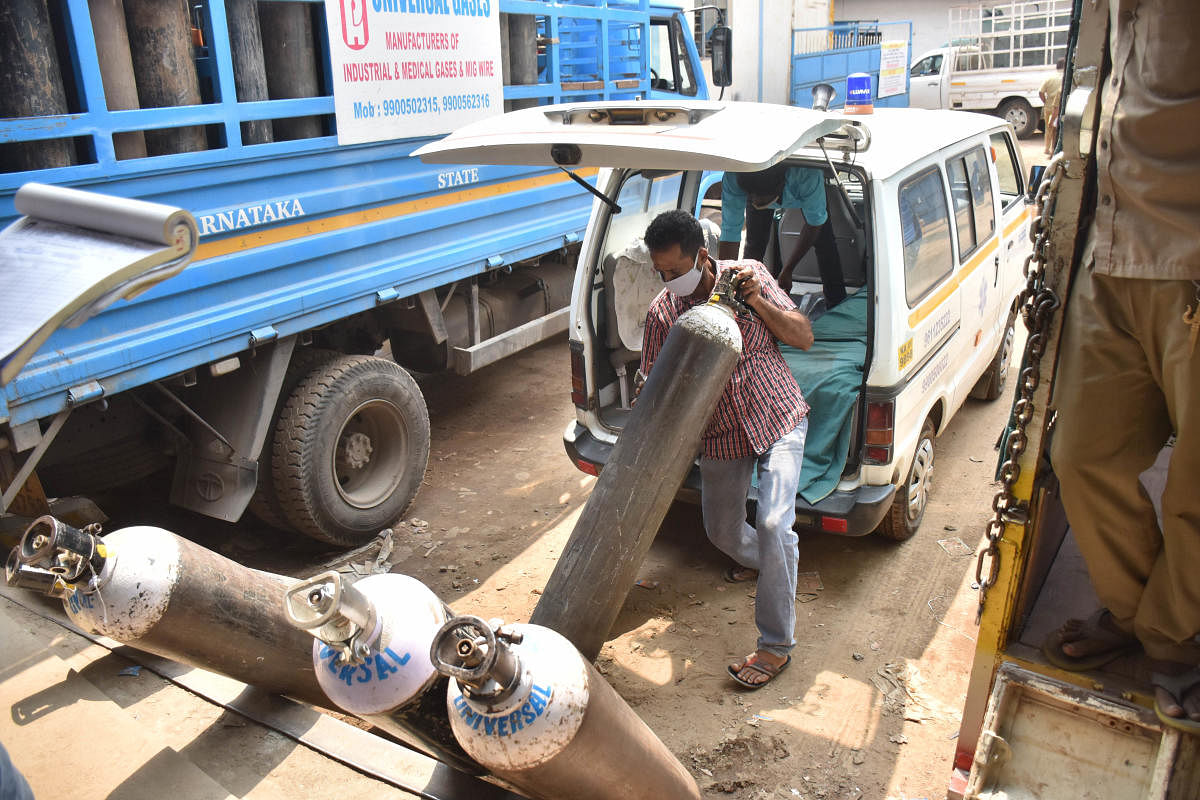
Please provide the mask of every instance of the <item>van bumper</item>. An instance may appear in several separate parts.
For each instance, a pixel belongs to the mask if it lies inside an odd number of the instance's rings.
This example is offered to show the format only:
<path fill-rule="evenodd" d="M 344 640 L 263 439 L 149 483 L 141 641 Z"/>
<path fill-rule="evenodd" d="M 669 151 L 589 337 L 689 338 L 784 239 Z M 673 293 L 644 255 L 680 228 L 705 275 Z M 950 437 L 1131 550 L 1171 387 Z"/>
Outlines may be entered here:
<path fill-rule="evenodd" d="M 891 507 L 897 488 L 891 485 L 861 485 L 849 491 L 835 491 L 815 504 L 810 504 L 797 496 L 795 530 L 814 530 L 848 536 L 861 536 L 873 532 L 879 525 Z M 569 457 L 578 469 L 589 474 L 598 475 L 610 457 L 614 445 L 597 439 L 580 422 L 574 421 L 567 425 L 564 435 L 564 447 Z M 700 474 L 698 466 L 693 466 L 676 496 L 681 502 L 700 503 Z M 748 517 L 753 520 L 757 497 L 756 487 L 751 486 L 748 500 Z"/>

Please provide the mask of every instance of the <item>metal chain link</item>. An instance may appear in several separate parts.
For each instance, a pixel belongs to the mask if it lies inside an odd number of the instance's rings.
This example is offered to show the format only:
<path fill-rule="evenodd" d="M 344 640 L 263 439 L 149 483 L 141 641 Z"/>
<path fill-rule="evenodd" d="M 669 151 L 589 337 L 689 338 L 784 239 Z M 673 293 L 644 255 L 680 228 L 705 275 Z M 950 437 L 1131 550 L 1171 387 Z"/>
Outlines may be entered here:
<path fill-rule="evenodd" d="M 1060 151 L 1050 161 L 1035 195 L 1035 207 L 1040 211 L 1029 227 L 1033 247 L 1023 266 L 1026 284 L 1018 299 L 1023 320 L 1029 333 L 1024 350 L 1023 364 L 1010 417 L 1011 432 L 1005 443 L 1005 459 L 999 470 L 1001 485 L 992 502 L 993 515 L 985 528 L 987 545 L 979 554 L 976 566 L 975 582 L 980 593 L 976 621 L 979 625 L 990 587 L 997 582 L 1002 557 L 998 547 L 1008 522 L 1028 525 L 1028 512 L 1014 494 L 1013 488 L 1021 473 L 1018 460 L 1029 444 L 1027 428 L 1034 414 L 1033 396 L 1041 381 L 1040 363 L 1045 351 L 1049 323 L 1060 304 L 1058 296 L 1046 285 L 1051 222 L 1058 191 L 1066 171 L 1064 155 Z"/>

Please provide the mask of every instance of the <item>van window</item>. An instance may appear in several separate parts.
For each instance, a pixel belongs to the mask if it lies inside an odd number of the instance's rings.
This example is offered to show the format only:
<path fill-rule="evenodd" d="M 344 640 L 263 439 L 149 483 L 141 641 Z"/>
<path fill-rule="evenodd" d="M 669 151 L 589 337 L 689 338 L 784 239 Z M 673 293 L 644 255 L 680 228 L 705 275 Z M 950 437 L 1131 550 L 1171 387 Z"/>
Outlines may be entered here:
<path fill-rule="evenodd" d="M 903 244 L 906 300 L 910 308 L 953 271 L 953 260 L 950 241 L 949 214 L 941 174 L 937 167 L 931 167 L 901 183 L 898 195 Z"/>
<path fill-rule="evenodd" d="M 647 226 L 659 213 L 676 208 L 679 201 L 682 182 L 682 172 L 675 172 L 651 177 L 638 173 L 633 174 L 623 183 L 616 199 L 621 211 L 610 218 L 607 231 L 604 250 L 605 256 L 617 256 L 639 243 Z"/>
<path fill-rule="evenodd" d="M 995 230 L 995 212 L 993 203 L 991 179 L 988 167 L 988 156 L 981 146 L 967 154 L 966 161 L 975 219 L 975 229 L 980 242 L 987 240 Z"/>
<path fill-rule="evenodd" d="M 995 231 L 995 221 L 990 178 L 985 151 L 980 147 L 948 161 L 946 166 L 953 200 L 960 259 L 963 260 Z"/>
<path fill-rule="evenodd" d="M 967 180 L 965 158 L 957 157 L 947 162 L 947 170 L 954 207 L 955 225 L 957 233 L 960 261 L 974 250 L 977 244 L 970 192 Z"/>
<path fill-rule="evenodd" d="M 994 154 L 1000 193 L 1003 205 L 1006 209 L 1023 195 L 1023 189 L 1021 179 L 1011 141 L 1003 132 L 991 133 L 990 142 Z"/>

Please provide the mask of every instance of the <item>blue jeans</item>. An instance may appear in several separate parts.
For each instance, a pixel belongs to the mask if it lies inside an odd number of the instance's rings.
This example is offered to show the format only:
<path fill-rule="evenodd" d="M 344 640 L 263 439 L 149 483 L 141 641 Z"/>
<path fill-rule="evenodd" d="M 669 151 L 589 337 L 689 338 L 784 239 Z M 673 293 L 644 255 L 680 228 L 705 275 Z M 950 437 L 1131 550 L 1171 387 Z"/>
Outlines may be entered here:
<path fill-rule="evenodd" d="M 4 747 L 0 743 L 0 800 L 33 800 L 33 794 L 28 784 L 20 772 L 16 769 Z"/>
<path fill-rule="evenodd" d="M 761 455 L 732 460 L 701 458 L 702 510 L 706 532 L 713 544 L 738 563 L 759 570 L 756 594 L 755 619 L 759 634 L 757 648 L 784 657 L 794 648 L 795 611 L 798 553 L 798 536 L 792 528 L 795 520 L 795 503 L 808 425 L 807 416 L 795 429 L 780 439 Z M 758 496 L 756 526 L 746 523 L 746 502 L 754 468 L 758 469 Z"/>

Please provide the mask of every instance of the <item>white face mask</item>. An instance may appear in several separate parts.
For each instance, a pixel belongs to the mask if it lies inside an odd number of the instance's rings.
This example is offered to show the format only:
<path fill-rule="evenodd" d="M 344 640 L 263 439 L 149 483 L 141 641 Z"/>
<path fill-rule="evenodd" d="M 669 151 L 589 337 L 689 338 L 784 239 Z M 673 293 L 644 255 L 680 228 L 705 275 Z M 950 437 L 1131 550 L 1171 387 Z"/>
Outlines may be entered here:
<path fill-rule="evenodd" d="M 696 291 L 703 276 L 703 272 L 698 263 L 699 253 L 697 253 L 693 268 L 686 273 L 664 283 L 665 287 L 672 293 L 681 298 L 686 298 Z"/>

